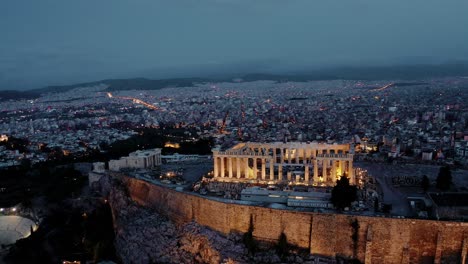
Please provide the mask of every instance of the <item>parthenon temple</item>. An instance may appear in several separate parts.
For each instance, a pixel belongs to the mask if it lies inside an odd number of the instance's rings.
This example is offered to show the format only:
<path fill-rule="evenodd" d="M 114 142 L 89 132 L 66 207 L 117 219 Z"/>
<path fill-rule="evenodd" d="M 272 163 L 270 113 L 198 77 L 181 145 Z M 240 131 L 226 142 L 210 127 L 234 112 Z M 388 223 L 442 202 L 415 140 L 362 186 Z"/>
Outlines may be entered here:
<path fill-rule="evenodd" d="M 221 181 L 239 181 L 272 183 L 285 182 L 289 182 L 302 183 L 308 185 L 324 185 L 328 186 L 332 185 L 342 176 L 348 176 L 351 185 L 356 183 L 353 165 L 353 154 L 351 153 L 349 144 L 334 144 L 312 143 L 292 142 L 284 143 L 280 142 L 268 143 L 259 143 L 247 142 L 245 143 L 240 143 L 231 148 L 224 151 L 213 150 L 214 170 L 213 174 L 215 179 Z"/>

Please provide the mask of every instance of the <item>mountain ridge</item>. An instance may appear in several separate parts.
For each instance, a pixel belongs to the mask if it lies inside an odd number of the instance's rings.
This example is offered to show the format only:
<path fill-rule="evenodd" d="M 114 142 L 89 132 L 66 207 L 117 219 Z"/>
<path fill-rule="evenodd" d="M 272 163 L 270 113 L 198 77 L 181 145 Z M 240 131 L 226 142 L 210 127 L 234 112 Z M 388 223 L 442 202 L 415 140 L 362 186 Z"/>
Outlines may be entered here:
<path fill-rule="evenodd" d="M 383 80 L 390 79 L 415 80 L 429 78 L 463 76 L 468 76 L 468 62 L 459 62 L 455 63 L 450 63 L 434 65 L 428 65 L 424 64 L 418 65 L 373 66 L 340 67 L 331 69 L 323 69 L 310 71 L 294 72 L 284 74 L 278 73 L 269 73 L 227 74 L 221 77 L 207 77 L 173 78 L 154 79 L 146 78 L 108 79 L 97 81 L 68 85 L 48 86 L 40 88 L 23 91 L 9 90 L 0 91 L 0 101 L 15 99 L 31 99 L 38 98 L 41 94 L 65 92 L 80 87 L 85 87 L 103 84 L 109 85 L 107 91 L 134 90 L 156 90 L 168 87 L 194 87 L 197 83 L 220 82 L 232 82 L 235 80 L 245 82 L 249 82 L 261 80 L 268 80 L 280 82 L 290 81 L 301 82 L 320 80 L 335 80 L 339 79 L 352 80 Z"/>

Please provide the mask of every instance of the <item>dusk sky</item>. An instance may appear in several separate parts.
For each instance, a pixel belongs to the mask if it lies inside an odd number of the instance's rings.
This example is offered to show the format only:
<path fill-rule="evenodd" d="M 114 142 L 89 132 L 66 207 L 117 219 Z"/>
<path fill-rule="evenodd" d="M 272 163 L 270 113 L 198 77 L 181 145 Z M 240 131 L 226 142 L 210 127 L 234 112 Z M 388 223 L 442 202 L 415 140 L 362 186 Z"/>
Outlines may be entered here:
<path fill-rule="evenodd" d="M 468 58 L 468 1 L 464 0 L 351 0 L 342 1 L 334 0 L 174 0 L 170 1 L 148 0 L 13 0 L 0 2 L 0 90 L 37 88 L 47 85 L 67 84 L 111 78 L 143 77 L 156 78 L 190 75 L 196 73 L 195 69 L 214 69 L 234 67 L 245 67 L 257 72 L 272 70 L 300 69 L 306 65 L 316 67 L 324 65 L 374 65 L 418 61 L 439 61 L 464 60 Z"/>

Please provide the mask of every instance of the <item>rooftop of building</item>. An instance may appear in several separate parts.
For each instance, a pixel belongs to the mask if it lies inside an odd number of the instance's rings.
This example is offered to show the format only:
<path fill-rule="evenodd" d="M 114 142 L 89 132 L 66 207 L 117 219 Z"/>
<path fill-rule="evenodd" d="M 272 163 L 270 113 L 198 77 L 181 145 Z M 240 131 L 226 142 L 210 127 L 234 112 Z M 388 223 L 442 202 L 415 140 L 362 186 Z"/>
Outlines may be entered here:
<path fill-rule="evenodd" d="M 331 144 L 315 142 L 311 142 L 307 141 L 309 142 L 251 142 L 239 143 L 229 149 L 240 149 L 244 147 L 266 147 L 289 148 L 304 148 L 311 147 L 320 149 L 322 148 L 326 149 L 335 147 L 338 148 L 345 148 L 349 149 L 350 144 L 336 144 L 338 143 Z"/>
<path fill-rule="evenodd" d="M 148 156 L 156 154 L 160 154 L 161 153 L 161 149 L 159 148 L 154 148 L 156 149 L 139 150 L 136 151 L 129 154 L 130 157 L 135 156 Z"/>

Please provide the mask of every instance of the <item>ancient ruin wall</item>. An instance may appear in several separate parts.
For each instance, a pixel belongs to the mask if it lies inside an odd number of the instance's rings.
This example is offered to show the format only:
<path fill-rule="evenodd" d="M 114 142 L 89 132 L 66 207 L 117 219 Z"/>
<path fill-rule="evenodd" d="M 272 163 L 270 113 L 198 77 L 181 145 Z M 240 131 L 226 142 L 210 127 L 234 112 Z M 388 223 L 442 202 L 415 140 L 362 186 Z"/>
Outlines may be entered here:
<path fill-rule="evenodd" d="M 153 208 L 177 222 L 185 222 L 193 220 L 200 224 L 226 234 L 232 231 L 244 232 L 248 230 L 251 217 L 254 225 L 253 235 L 256 239 L 275 242 L 283 231 L 286 235 L 288 242 L 297 246 L 309 249 L 312 254 L 318 254 L 328 256 L 354 257 L 365 263 L 427 263 L 460 263 L 465 260 L 468 249 L 468 223 L 450 222 L 441 222 L 424 220 L 383 218 L 345 215 L 341 214 L 324 214 L 288 211 L 220 202 L 158 186 L 136 179 L 125 178 L 131 198 L 141 205 Z M 358 223 L 353 228 L 352 222 Z"/>

